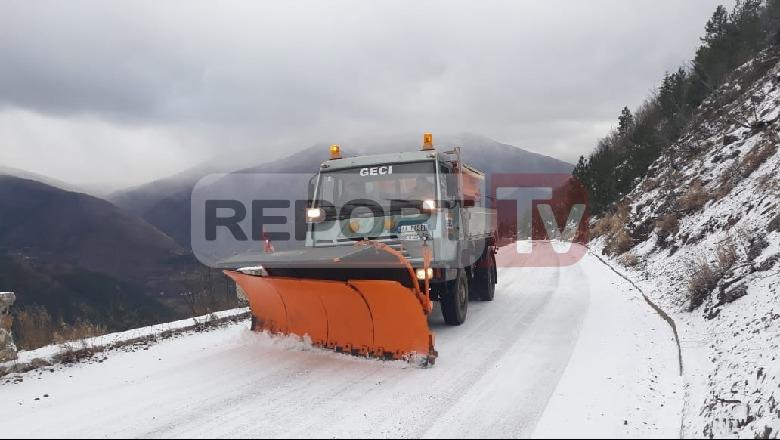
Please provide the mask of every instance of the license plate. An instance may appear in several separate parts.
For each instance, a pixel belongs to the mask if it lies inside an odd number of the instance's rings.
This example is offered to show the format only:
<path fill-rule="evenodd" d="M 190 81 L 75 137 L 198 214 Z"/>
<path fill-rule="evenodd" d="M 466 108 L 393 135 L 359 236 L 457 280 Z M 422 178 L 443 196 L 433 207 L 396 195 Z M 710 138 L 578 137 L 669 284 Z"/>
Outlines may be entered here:
<path fill-rule="evenodd" d="M 398 235 L 401 240 L 417 240 L 430 239 L 431 237 L 428 225 L 425 222 L 420 224 L 414 224 L 400 225 L 398 229 Z"/>

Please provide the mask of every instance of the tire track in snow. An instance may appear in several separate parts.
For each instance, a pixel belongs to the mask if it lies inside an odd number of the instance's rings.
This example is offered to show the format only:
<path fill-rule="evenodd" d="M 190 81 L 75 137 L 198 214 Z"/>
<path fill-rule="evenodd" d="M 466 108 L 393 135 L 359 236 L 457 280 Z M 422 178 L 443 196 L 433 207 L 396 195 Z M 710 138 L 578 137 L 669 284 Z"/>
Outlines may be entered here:
<path fill-rule="evenodd" d="M 531 434 L 538 418 L 542 413 L 567 365 L 574 348 L 588 305 L 588 290 L 572 292 L 562 289 L 560 268 L 524 268 L 520 269 L 506 269 L 514 272 L 515 279 L 510 279 L 509 286 L 523 286 L 522 279 L 533 277 L 534 281 L 549 286 L 542 304 L 534 312 L 533 322 L 529 324 L 524 337 L 515 339 L 505 346 L 491 362 L 496 363 L 490 371 L 485 371 L 468 393 L 460 397 L 456 403 L 426 436 L 440 437 L 444 436 L 477 437 L 483 436 L 485 432 L 491 432 L 491 436 L 506 437 L 525 437 Z M 552 270 L 554 277 L 554 282 L 538 278 L 538 273 Z"/>

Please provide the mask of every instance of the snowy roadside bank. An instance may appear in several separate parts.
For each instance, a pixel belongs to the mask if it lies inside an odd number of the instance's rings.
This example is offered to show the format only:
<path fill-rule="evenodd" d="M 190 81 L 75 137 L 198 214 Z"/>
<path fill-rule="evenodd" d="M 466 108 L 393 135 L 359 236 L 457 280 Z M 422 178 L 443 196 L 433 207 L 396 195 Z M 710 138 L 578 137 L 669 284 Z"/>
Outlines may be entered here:
<path fill-rule="evenodd" d="M 595 257 L 626 281 L 631 284 L 634 290 L 638 291 L 646 302 L 670 327 L 673 333 L 678 353 L 679 374 L 682 376 L 684 372 L 684 363 L 678 328 L 676 322 L 673 317 L 660 306 L 638 286 L 636 281 L 629 275 L 624 272 L 617 263 L 608 259 L 589 249 L 589 254 Z"/>
<path fill-rule="evenodd" d="M 582 273 L 583 284 L 581 288 L 590 290 L 590 306 L 576 347 L 565 371 L 534 433 L 534 437 L 547 438 L 617 438 L 621 437 L 642 438 L 667 438 L 679 436 L 683 401 L 677 344 L 671 326 L 645 302 L 641 292 L 593 255 L 589 253 L 577 266 Z M 580 417 L 579 423 L 569 423 L 574 413 Z"/>
<path fill-rule="evenodd" d="M 682 431 L 684 437 L 727 438 L 777 438 L 780 434 L 780 239 L 780 139 L 777 132 L 780 119 L 780 65 L 774 45 L 732 72 L 732 76 L 700 106 L 691 122 L 676 142 L 667 146 L 632 191 L 594 222 L 592 232 L 596 238 L 592 243 L 597 252 L 606 250 L 613 265 L 620 265 L 654 301 L 673 317 L 678 329 L 684 366 L 685 405 Z"/>
<path fill-rule="evenodd" d="M 684 249 L 670 261 L 663 255 L 647 252 L 639 253 L 645 261 L 637 267 L 627 269 L 611 258 L 608 263 L 628 277 L 669 313 L 677 324 L 684 370 L 683 378 L 684 404 L 681 436 L 686 437 L 717 436 L 742 437 L 741 432 L 750 437 L 770 438 L 776 436 L 780 409 L 772 395 L 775 391 L 780 364 L 778 330 L 780 294 L 775 283 L 776 273 L 758 271 L 744 278 L 746 295 L 729 304 L 721 305 L 719 312 L 708 315 L 699 311 L 689 312 L 681 298 L 687 290 L 688 275 L 686 263 L 700 251 Z M 771 244 L 764 253 L 765 257 L 777 254 L 780 248 L 776 234 L 767 238 Z M 709 239 L 710 243 L 717 243 L 717 239 Z"/>
<path fill-rule="evenodd" d="M 64 354 L 82 351 L 88 351 L 92 354 L 140 343 L 149 342 L 156 339 L 165 339 L 183 333 L 217 326 L 226 323 L 248 318 L 248 308 L 238 308 L 172 322 L 159 324 L 100 336 L 80 341 L 74 341 L 62 344 L 52 345 L 29 351 L 20 351 L 16 360 L 0 364 L 0 377 L 9 374 L 26 372 L 38 368 L 61 362 Z"/>

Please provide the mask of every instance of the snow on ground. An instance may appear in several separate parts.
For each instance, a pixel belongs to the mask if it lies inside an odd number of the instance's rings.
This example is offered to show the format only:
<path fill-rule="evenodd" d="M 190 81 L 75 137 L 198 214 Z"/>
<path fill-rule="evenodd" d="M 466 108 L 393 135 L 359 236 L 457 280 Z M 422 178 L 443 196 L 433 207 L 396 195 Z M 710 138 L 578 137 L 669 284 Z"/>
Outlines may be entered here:
<path fill-rule="evenodd" d="M 701 309 L 690 313 L 676 302 L 686 290 L 685 260 L 669 259 L 649 254 L 642 271 L 623 269 L 653 299 L 660 302 L 676 321 L 680 337 L 684 367 L 683 387 L 685 404 L 682 436 L 686 438 L 705 437 L 776 438 L 779 410 L 775 398 L 780 378 L 780 293 L 777 273 L 758 272 L 743 280 L 748 287 L 746 295 L 732 303 L 722 307 L 717 316 L 707 320 Z M 769 250 L 777 254 L 780 249 L 775 240 L 775 246 Z"/>
<path fill-rule="evenodd" d="M 777 270 L 752 272 L 739 280 L 746 288 L 746 295 L 731 303 L 718 306 L 715 314 L 705 309 L 706 305 L 693 312 L 688 312 L 685 304 L 680 304 L 680 298 L 686 296 L 688 279 L 688 260 L 703 255 L 713 255 L 712 247 L 718 238 L 712 237 L 704 242 L 684 247 L 672 259 L 664 252 L 646 254 L 640 271 L 626 270 L 629 274 L 654 300 L 659 301 L 677 322 L 685 368 L 684 383 L 686 405 L 684 413 L 683 437 L 729 437 L 752 438 L 759 436 L 771 438 L 777 435 L 780 408 L 775 400 L 780 379 L 780 277 Z M 772 245 L 764 252 L 768 255 L 780 254 L 780 237 L 776 234 L 768 237 Z"/>
<path fill-rule="evenodd" d="M 212 314 L 166 323 L 159 324 L 95 337 L 74 343 L 70 343 L 46 346 L 35 350 L 19 351 L 17 360 L 0 364 L 0 367 L 10 367 L 15 363 L 28 364 L 37 360 L 51 362 L 55 360 L 58 355 L 66 351 L 81 348 L 101 349 L 114 347 L 135 341 L 170 333 L 184 331 L 202 325 L 237 317 L 248 313 L 248 308 L 239 308 L 230 310 L 216 312 Z"/>
<path fill-rule="evenodd" d="M 629 215 L 626 224 L 635 244 L 630 253 L 638 263 L 631 269 L 626 269 L 648 295 L 673 317 L 678 324 L 685 367 L 684 383 L 686 400 L 683 433 L 686 437 L 778 438 L 780 434 L 780 260 L 780 160 L 778 129 L 780 107 L 780 63 L 771 57 L 772 67 L 762 76 L 739 74 L 704 104 L 701 114 L 679 143 L 671 146 L 651 168 L 646 179 L 627 197 Z M 717 274 L 714 284 L 706 289 L 700 304 L 691 310 L 689 285 L 705 262 Z M 705 198 L 701 205 L 686 210 L 681 202 L 695 182 L 701 182 Z M 678 224 L 666 231 L 661 227 L 664 216 L 673 216 Z M 725 268 L 721 260 L 732 250 L 735 260 Z M 603 250 L 605 242 L 601 239 L 592 245 Z"/>
<path fill-rule="evenodd" d="M 535 437 L 554 438 L 586 437 L 599 438 L 647 436 L 657 438 L 678 437 L 681 424 L 682 400 L 682 379 L 679 375 L 679 360 L 673 333 L 667 323 L 654 313 L 649 313 L 649 307 L 642 296 L 628 281 L 613 275 L 596 278 L 585 274 L 601 274 L 604 269 L 602 262 L 590 255 L 577 266 L 590 281 L 592 291 L 589 308 L 581 335 L 565 373 L 535 433 Z M 567 414 L 577 414 L 582 422 L 573 424 Z M 618 430 L 615 424 L 622 416 L 623 422 Z M 615 301 L 614 294 L 623 295 L 620 301 Z"/>
<path fill-rule="evenodd" d="M 116 437 L 517 437 L 570 435 L 580 437 L 673 437 L 679 435 L 679 395 L 675 345 L 669 328 L 622 279 L 589 254 L 577 265 L 564 268 L 501 268 L 496 298 L 492 303 L 471 302 L 468 321 L 460 327 L 446 327 L 438 311 L 430 319 L 440 355 L 434 368 L 420 369 L 405 363 L 360 359 L 312 348 L 296 340 L 251 333 L 246 322 L 166 340 L 135 352 L 111 351 L 98 363 L 84 363 L 28 372 L 0 386 L 0 432 L 1 436 Z M 513 259 L 511 247 L 502 249 L 502 260 Z"/>

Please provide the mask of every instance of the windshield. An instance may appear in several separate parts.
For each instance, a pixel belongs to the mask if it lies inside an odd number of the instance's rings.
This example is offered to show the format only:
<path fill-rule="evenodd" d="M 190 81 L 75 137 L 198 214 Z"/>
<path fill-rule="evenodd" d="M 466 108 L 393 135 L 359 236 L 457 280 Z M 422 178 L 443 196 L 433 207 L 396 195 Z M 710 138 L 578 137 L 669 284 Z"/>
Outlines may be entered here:
<path fill-rule="evenodd" d="M 327 171 L 322 172 L 317 197 L 318 201 L 329 203 L 338 208 L 368 200 L 384 208 L 399 206 L 399 202 L 410 201 L 414 202 L 432 199 L 436 198 L 435 173 L 435 162 L 431 161 L 394 164 L 379 164 L 371 166 Z"/>

